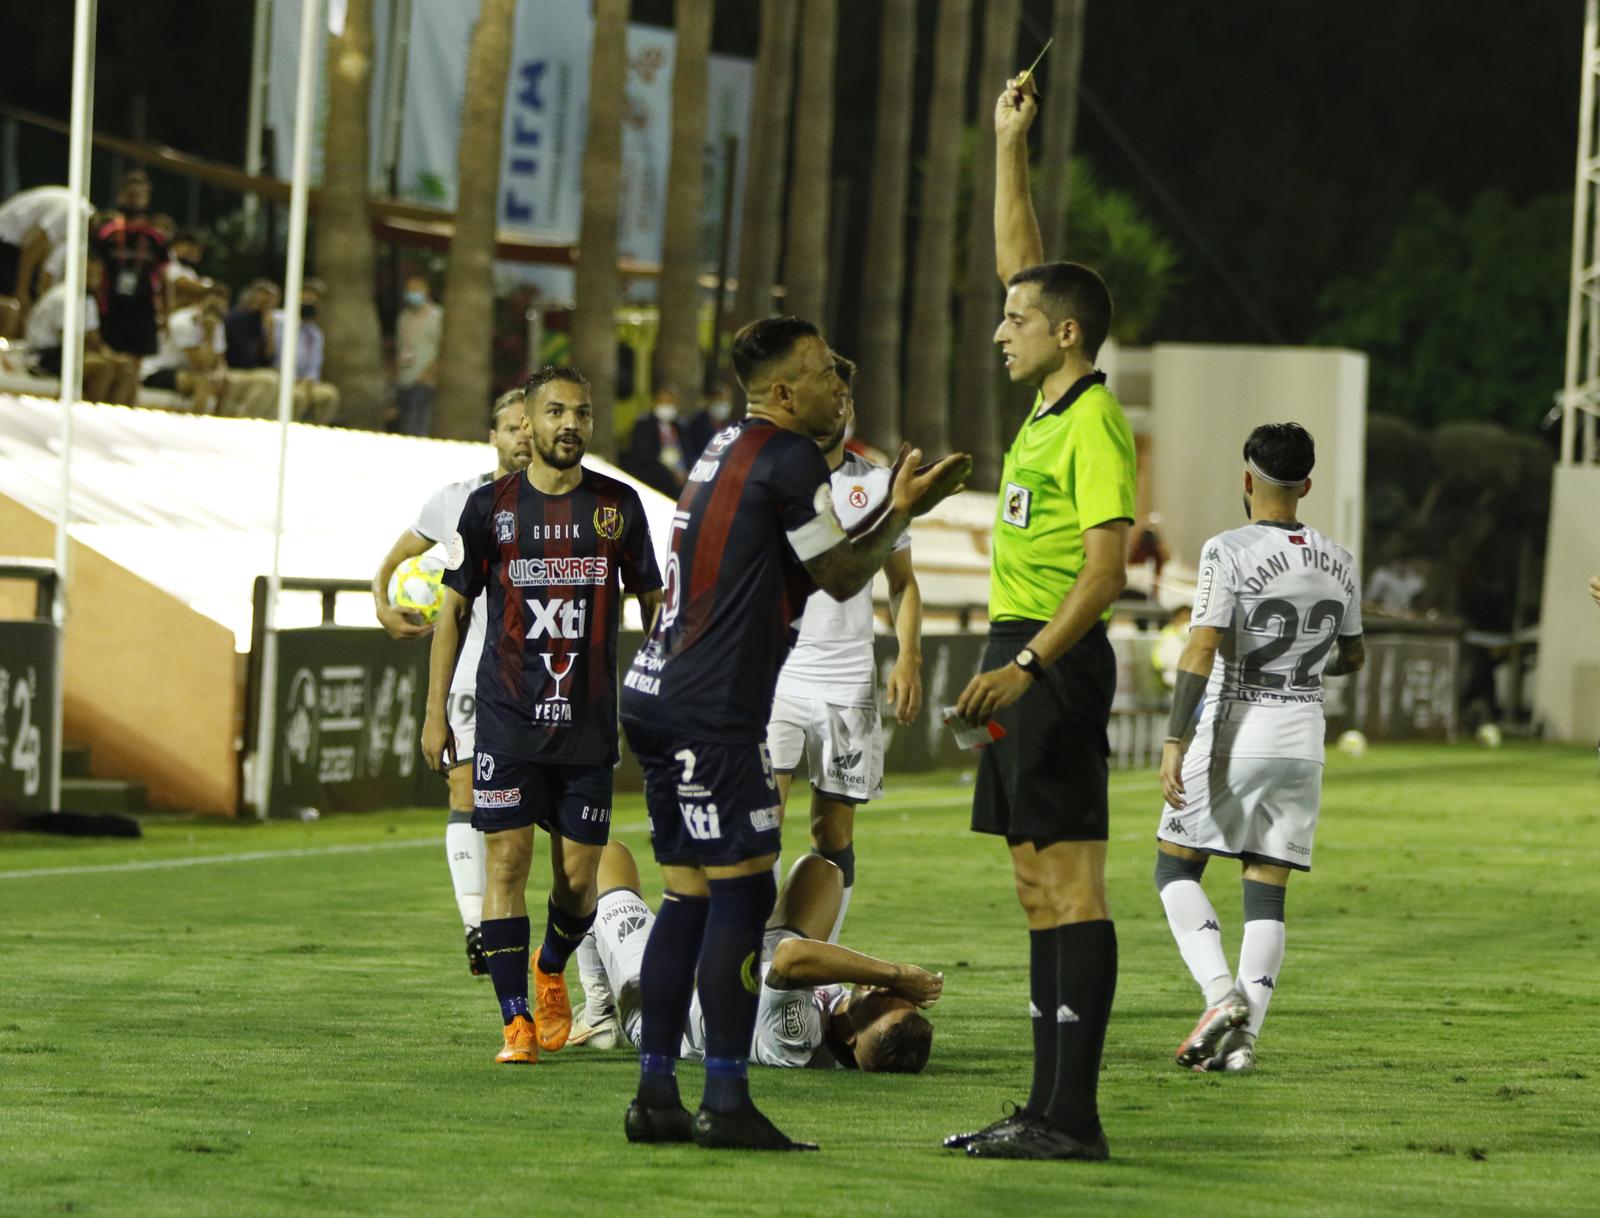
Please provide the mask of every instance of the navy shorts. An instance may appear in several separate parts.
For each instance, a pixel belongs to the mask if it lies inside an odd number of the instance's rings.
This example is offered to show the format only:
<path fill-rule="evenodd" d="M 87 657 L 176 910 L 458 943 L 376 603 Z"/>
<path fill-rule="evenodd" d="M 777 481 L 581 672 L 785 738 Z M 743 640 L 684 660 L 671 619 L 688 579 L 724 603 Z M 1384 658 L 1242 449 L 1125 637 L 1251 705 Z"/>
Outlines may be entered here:
<path fill-rule="evenodd" d="M 613 767 L 609 765 L 567 765 L 538 763 L 481 752 L 474 753 L 473 785 L 474 795 L 473 828 L 488 833 L 536 826 L 570 840 L 589 845 L 605 845 L 609 839 L 613 786 Z"/>
<path fill-rule="evenodd" d="M 781 804 L 765 742 L 704 742 L 672 737 L 634 723 L 623 723 L 628 742 L 643 771 L 652 846 L 657 862 L 664 865 L 724 866 L 779 852 L 781 845 Z"/>

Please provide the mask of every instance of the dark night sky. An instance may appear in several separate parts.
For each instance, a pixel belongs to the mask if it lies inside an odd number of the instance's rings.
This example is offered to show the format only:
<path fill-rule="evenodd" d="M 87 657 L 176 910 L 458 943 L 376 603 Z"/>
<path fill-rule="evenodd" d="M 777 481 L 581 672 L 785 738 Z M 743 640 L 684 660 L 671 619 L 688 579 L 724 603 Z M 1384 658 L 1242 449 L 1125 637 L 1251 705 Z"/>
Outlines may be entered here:
<path fill-rule="evenodd" d="M 1458 205 L 1491 187 L 1521 199 L 1571 189 L 1582 15 L 1581 0 L 1546 0 L 1514 6 L 1488 0 L 1342 0 L 1338 5 L 1315 0 L 1090 0 L 1086 38 L 1085 89 L 1121 131 L 1119 139 L 1087 105 L 1080 118 L 1079 145 L 1107 182 L 1132 192 L 1181 250 L 1183 285 L 1150 338 L 1265 341 L 1270 330 L 1286 342 L 1303 340 L 1316 322 L 1315 299 L 1331 278 L 1367 270 L 1381 261 L 1393 228 L 1418 192 L 1431 191 Z M 140 5 L 101 5 L 97 118 L 101 130 L 128 135 L 140 93 L 149 137 L 207 157 L 241 159 L 250 5 L 242 0 L 144 0 Z M 837 131 L 835 164 L 860 200 L 865 198 L 876 60 L 876 6 L 865 0 L 842 2 L 838 110 L 862 116 Z M 66 116 L 71 5 L 23 5 L 7 19 L 11 44 L 30 48 L 22 64 L 0 78 L 0 100 Z M 719 51 L 754 53 L 756 0 L 720 0 L 714 44 Z M 1049 24 L 1050 0 L 1026 0 L 1019 67 Z M 21 149 L 25 176 L 64 152 L 64 146 L 27 136 Z M 1257 321 L 1239 304 L 1207 260 L 1206 249 L 1229 270 L 1263 315 Z M 919 96 L 926 93 L 935 0 L 923 0 Z M 669 23 L 672 0 L 634 0 L 634 19 Z M 1170 193 L 1198 242 L 1160 201 L 1147 172 Z M 158 203 L 181 215 L 182 191 L 158 182 Z M 207 194 L 207 211 L 227 204 Z M 849 232 L 859 246 L 860 215 Z"/>

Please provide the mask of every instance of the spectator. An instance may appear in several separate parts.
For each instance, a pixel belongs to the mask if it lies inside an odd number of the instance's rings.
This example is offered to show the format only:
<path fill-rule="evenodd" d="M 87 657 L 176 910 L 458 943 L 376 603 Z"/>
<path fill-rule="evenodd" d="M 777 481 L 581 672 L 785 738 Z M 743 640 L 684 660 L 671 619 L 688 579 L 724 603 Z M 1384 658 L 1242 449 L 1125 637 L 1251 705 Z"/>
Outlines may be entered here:
<path fill-rule="evenodd" d="M 1160 675 L 1165 687 L 1169 692 L 1175 687 L 1178 664 L 1187 643 L 1192 610 L 1189 606 L 1180 606 L 1172 615 L 1158 635 L 1151 657 L 1153 666 Z"/>
<path fill-rule="evenodd" d="M 437 383 L 438 359 L 442 330 L 442 308 L 430 298 L 428 279 L 422 274 L 411 274 L 405 280 L 404 305 L 397 322 L 396 377 L 396 430 L 402 434 L 424 436 L 431 434 L 431 418 Z"/>
<path fill-rule="evenodd" d="M 83 341 L 82 397 L 86 400 L 132 405 L 137 391 L 138 363 L 133 357 L 111 351 L 102 339 L 100 314 L 95 298 L 103 288 L 104 268 L 99 259 L 89 259 L 85 266 L 85 282 L 76 294 L 81 298 Z M 65 313 L 69 302 L 68 283 L 62 282 L 53 286 L 38 300 L 29 317 L 25 339 L 33 354 L 37 371 L 52 377 L 61 377 Z"/>
<path fill-rule="evenodd" d="M 652 411 L 635 422 L 623 467 L 629 474 L 675 500 L 684 486 L 688 469 L 684 441 L 678 419 L 678 394 L 675 386 L 664 384 L 656 388 Z"/>
<path fill-rule="evenodd" d="M 267 418 L 275 409 L 277 376 L 268 370 L 229 370 L 225 357 L 224 319 L 230 292 L 224 283 L 182 280 L 175 285 L 180 307 L 169 314 L 167 330 L 158 355 L 146 359 L 141 368 L 145 387 L 176 391 L 188 397 L 195 413 Z"/>
<path fill-rule="evenodd" d="M 171 241 L 169 261 L 165 265 L 163 273 L 169 315 L 180 306 L 176 290 L 178 284 L 185 281 L 196 283 L 201 282 L 200 263 L 204 255 L 205 244 L 203 236 L 193 230 L 180 230 Z"/>
<path fill-rule="evenodd" d="M 277 285 L 268 279 L 256 279 L 241 293 L 236 306 L 224 319 L 227 361 L 230 367 L 237 369 L 275 368 L 277 361 L 276 314 L 281 298 Z"/>
<path fill-rule="evenodd" d="M 325 425 L 333 422 L 337 414 L 340 400 L 338 389 L 321 381 L 325 342 L 325 337 L 316 318 L 323 284 L 318 280 L 308 279 L 302 286 L 300 309 L 301 316 L 296 355 L 296 419 Z M 274 320 L 281 334 L 284 316 L 281 310 L 274 314 Z"/>
<path fill-rule="evenodd" d="M 25 322 L 34 301 L 62 276 L 66 238 L 72 212 L 72 196 L 67 187 L 45 186 L 19 192 L 0 205 L 0 292 L 14 295 L 20 306 L 19 325 Z"/>
<path fill-rule="evenodd" d="M 706 399 L 701 410 L 687 422 L 683 430 L 686 460 L 692 465 L 709 443 L 712 437 L 731 421 L 733 413 L 733 395 L 731 386 L 725 381 L 721 381 Z"/>
<path fill-rule="evenodd" d="M 168 258 L 166 241 L 149 217 L 150 180 L 143 170 L 135 169 L 124 174 L 117 196 L 117 206 L 95 233 L 94 249 L 106 265 L 106 282 L 99 295 L 103 304 L 102 333 L 107 344 L 114 350 L 139 357 L 156 354 L 158 333 L 164 323 L 166 299 L 161 271 Z"/>

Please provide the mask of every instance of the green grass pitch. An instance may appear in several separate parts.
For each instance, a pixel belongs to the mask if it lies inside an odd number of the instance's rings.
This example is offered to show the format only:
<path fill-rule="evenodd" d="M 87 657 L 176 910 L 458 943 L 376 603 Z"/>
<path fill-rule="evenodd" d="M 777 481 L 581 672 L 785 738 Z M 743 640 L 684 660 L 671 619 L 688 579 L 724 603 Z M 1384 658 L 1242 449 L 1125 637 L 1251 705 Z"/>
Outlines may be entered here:
<path fill-rule="evenodd" d="M 422 810 L 256 826 L 155 820 L 137 844 L 0 837 L 0 1215 L 670 1215 L 817 1214 L 1483 1215 L 1600 1213 L 1600 785 L 1590 751 L 1528 746 L 1376 747 L 1363 758 L 1330 760 L 1315 875 L 1290 884 L 1287 959 L 1254 1076 L 1223 1078 L 1180 1073 L 1169 1056 L 1197 1012 L 1197 996 L 1171 942 L 1151 881 L 1157 788 L 1151 772 L 1114 774 L 1110 885 L 1122 965 L 1100 1096 L 1114 1159 L 1103 1165 L 977 1163 L 939 1149 L 942 1135 L 988 1121 L 1027 1087 L 1026 942 L 1001 845 L 965 832 L 967 788 L 955 774 L 902 778 L 858 821 L 859 880 L 844 939 L 860 949 L 946 971 L 931 1068 L 915 1078 L 753 1070 L 753 1092 L 784 1129 L 822 1142 L 822 1155 L 766 1157 L 625 1144 L 620 1124 L 636 1069 L 628 1053 L 563 1050 L 531 1070 L 494 1067 L 499 1021 L 488 982 L 466 976 L 442 849 L 442 813 Z M 1237 865 L 1219 859 L 1207 878 L 1233 958 L 1239 930 Z M 616 832 L 649 864 L 639 799 L 619 801 Z M 700 1068 L 683 1066 L 685 1096 L 698 1095 Z M 210 856 L 230 856 L 212 865 L 141 866 Z"/>

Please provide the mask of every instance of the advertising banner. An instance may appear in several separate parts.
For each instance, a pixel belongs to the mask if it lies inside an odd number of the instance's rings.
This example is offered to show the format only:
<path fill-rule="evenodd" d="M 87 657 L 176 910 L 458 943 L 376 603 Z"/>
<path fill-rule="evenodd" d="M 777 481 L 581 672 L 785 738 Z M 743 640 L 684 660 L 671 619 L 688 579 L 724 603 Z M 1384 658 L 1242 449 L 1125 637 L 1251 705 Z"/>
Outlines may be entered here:
<path fill-rule="evenodd" d="M 0 621 L 0 806 L 23 811 L 48 811 L 50 776 L 58 745 L 52 736 L 56 680 L 55 626 L 46 621 Z"/>

